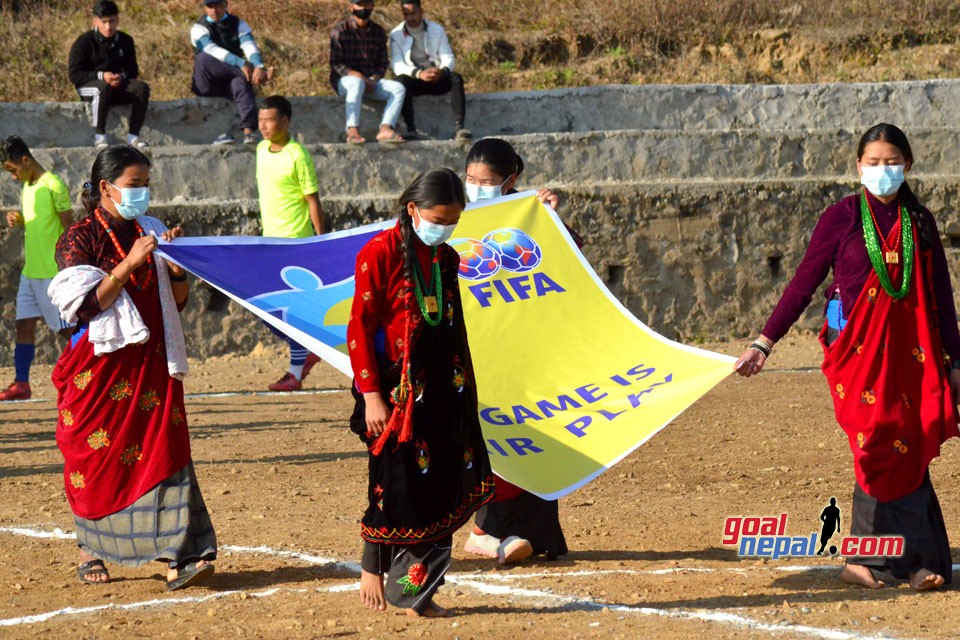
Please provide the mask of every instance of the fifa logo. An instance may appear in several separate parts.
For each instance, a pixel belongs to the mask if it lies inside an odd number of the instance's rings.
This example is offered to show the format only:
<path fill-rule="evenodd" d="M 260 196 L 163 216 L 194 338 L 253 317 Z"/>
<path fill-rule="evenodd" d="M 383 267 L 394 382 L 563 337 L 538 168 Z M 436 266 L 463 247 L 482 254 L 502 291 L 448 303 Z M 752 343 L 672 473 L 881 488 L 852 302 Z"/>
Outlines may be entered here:
<path fill-rule="evenodd" d="M 460 258 L 459 277 L 468 281 L 483 281 L 476 284 L 472 284 L 467 287 L 483 308 L 499 302 L 509 303 L 542 297 L 550 293 L 562 293 L 566 290 L 542 272 L 534 272 L 544 259 L 541 247 L 530 235 L 519 229 L 505 228 L 492 231 L 479 240 L 471 238 L 457 238 L 449 244 L 458 251 Z M 516 275 L 490 280 L 495 275 L 501 271 Z"/>

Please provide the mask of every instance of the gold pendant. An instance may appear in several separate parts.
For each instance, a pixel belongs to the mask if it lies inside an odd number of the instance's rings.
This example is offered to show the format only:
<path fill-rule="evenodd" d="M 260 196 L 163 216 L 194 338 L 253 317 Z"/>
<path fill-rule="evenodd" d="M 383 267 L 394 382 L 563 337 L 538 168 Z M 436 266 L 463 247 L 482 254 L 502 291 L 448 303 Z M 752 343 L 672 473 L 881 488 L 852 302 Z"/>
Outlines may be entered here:
<path fill-rule="evenodd" d="M 885 262 L 888 264 L 899 264 L 899 253 L 896 251 L 886 251 L 885 254 Z"/>
<path fill-rule="evenodd" d="M 427 313 L 438 313 L 439 309 L 436 296 L 424 296 L 424 303 Z"/>

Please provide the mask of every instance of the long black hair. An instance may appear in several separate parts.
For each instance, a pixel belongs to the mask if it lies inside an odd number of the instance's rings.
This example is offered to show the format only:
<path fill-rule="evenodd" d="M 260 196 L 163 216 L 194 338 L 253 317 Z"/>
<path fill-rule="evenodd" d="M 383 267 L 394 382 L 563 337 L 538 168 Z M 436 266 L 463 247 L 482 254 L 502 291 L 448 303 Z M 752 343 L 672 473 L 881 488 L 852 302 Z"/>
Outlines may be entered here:
<path fill-rule="evenodd" d="M 474 144 L 466 157 L 465 168 L 473 164 L 482 164 L 487 166 L 504 179 L 514 174 L 518 176 L 523 172 L 524 166 L 523 161 L 512 146 L 504 140 L 496 138 L 485 138 Z"/>
<path fill-rule="evenodd" d="M 112 183 L 122 175 L 129 166 L 143 165 L 149 168 L 151 164 L 147 156 L 132 146 L 124 145 L 115 145 L 106 148 L 99 152 L 92 167 L 90 181 L 84 184 L 84 189 L 81 196 L 82 203 L 87 214 L 91 214 L 100 202 L 100 181 L 106 181 Z"/>
<path fill-rule="evenodd" d="M 463 184 L 457 174 L 448 168 L 427 171 L 418 175 L 404 191 L 399 198 L 398 215 L 401 227 L 402 250 L 404 257 L 404 278 L 409 283 L 414 282 L 414 268 L 416 257 L 412 216 L 407 212 L 408 204 L 412 202 L 420 209 L 428 209 L 440 205 L 459 204 L 461 208 L 466 207 L 466 201 Z"/>

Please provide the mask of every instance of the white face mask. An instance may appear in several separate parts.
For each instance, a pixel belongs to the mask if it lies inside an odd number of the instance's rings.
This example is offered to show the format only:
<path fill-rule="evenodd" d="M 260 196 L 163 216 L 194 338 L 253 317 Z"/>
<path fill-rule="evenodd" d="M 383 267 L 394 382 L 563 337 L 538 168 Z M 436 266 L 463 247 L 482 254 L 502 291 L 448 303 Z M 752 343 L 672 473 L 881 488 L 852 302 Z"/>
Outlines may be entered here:
<path fill-rule="evenodd" d="M 417 215 L 415 220 L 414 229 L 415 232 L 422 242 L 428 246 L 434 247 L 444 243 L 451 237 L 457 225 L 444 225 L 433 223 L 425 220 L 421 217 L 418 207 L 416 210 Z"/>
<path fill-rule="evenodd" d="M 904 165 L 880 165 L 878 166 L 861 166 L 861 183 L 873 196 L 884 197 L 892 195 L 897 192 L 904 181 Z"/>
<path fill-rule="evenodd" d="M 467 182 L 465 184 L 465 192 L 469 202 L 476 202 L 480 200 L 490 199 L 500 197 L 503 195 L 502 189 L 509 177 L 499 185 L 485 186 L 477 185 Z"/>

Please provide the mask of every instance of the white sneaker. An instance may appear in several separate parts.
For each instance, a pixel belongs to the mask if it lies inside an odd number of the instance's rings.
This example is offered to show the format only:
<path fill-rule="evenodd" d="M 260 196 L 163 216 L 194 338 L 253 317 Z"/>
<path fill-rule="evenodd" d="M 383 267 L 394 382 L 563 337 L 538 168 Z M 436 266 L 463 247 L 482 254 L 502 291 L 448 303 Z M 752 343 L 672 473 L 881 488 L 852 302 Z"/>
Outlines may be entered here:
<path fill-rule="evenodd" d="M 211 144 L 215 145 L 234 144 L 235 142 L 234 138 L 230 135 L 226 133 L 222 133 Z"/>
<path fill-rule="evenodd" d="M 127 144 L 134 147 L 142 150 L 148 148 L 149 144 L 138 136 L 127 134 Z"/>
<path fill-rule="evenodd" d="M 498 562 L 501 564 L 511 564 L 518 563 L 532 555 L 533 549 L 529 541 L 518 536 L 510 536 L 501 543 L 498 548 Z"/>
<path fill-rule="evenodd" d="M 500 540 L 493 536 L 486 534 L 479 534 L 471 532 L 467 541 L 464 546 L 464 550 L 470 553 L 484 557 L 491 558 L 498 558 L 498 549 L 500 545 Z"/>
<path fill-rule="evenodd" d="M 108 140 L 106 134 L 95 134 L 94 145 L 96 149 L 103 149 L 109 146 Z"/>

